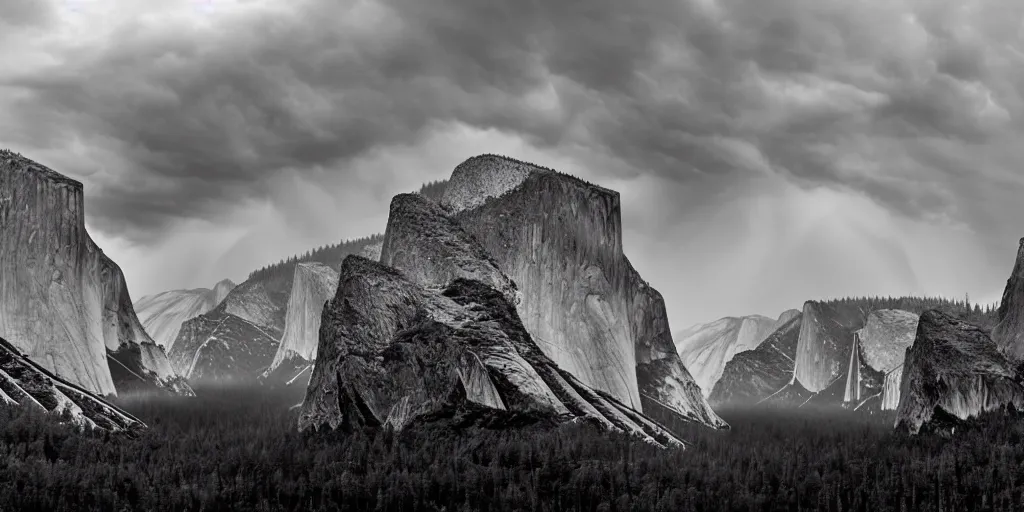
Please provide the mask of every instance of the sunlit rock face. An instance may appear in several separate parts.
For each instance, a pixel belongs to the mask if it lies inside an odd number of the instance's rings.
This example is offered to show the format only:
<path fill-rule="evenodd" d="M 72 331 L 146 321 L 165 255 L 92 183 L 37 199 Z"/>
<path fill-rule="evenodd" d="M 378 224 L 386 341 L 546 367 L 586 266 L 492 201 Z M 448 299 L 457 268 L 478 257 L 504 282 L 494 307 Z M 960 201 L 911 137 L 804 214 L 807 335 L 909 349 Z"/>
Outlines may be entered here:
<path fill-rule="evenodd" d="M 395 269 L 354 255 L 344 259 L 336 295 L 324 308 L 318 355 L 300 415 L 300 428 L 404 428 L 417 422 L 442 421 L 502 428 L 540 421 L 560 422 L 583 418 L 614 430 L 631 432 L 660 445 L 680 445 L 680 441 L 668 431 L 606 394 L 583 385 L 569 373 L 560 370 L 537 347 L 504 294 L 481 282 L 458 278 L 443 288 L 420 286 Z"/>
<path fill-rule="evenodd" d="M 706 396 L 710 395 L 713 388 L 721 376 L 726 364 L 738 353 L 754 349 L 775 330 L 776 320 L 758 315 L 742 317 L 728 317 L 712 322 L 691 327 L 675 336 L 676 344 L 682 361 Z"/>
<path fill-rule="evenodd" d="M 156 342 L 166 350 L 170 349 L 178 334 L 183 322 L 210 311 L 222 301 L 235 286 L 231 280 L 223 280 L 215 285 L 213 289 L 202 288 L 187 290 L 173 290 L 143 297 L 134 303 L 134 307 L 143 326 Z"/>
<path fill-rule="evenodd" d="M 671 415 L 721 428 L 726 424 L 711 410 L 699 387 L 680 360 L 670 333 L 663 298 L 640 277 L 623 253 L 619 197 L 617 193 L 552 170 L 498 156 L 489 155 L 471 158 L 455 169 L 440 204 L 479 242 L 504 273 L 519 287 L 518 313 L 530 334 L 549 358 L 587 385 L 610 394 L 632 407 L 658 416 Z"/>
<path fill-rule="evenodd" d="M 999 322 L 992 332 L 992 337 L 999 347 L 1006 355 L 1015 360 L 1024 359 L 1024 238 L 1022 238 L 1013 270 L 1005 288 L 998 313 Z"/>
<path fill-rule="evenodd" d="M 843 401 L 850 403 L 870 397 L 863 388 L 867 387 L 864 381 L 865 372 L 860 371 L 861 364 L 884 375 L 880 393 L 880 409 L 885 410 L 894 410 L 899 401 L 899 383 L 902 373 L 902 367 L 906 351 L 913 343 L 917 332 L 919 316 L 911 312 L 891 309 L 875 310 L 869 314 L 865 326 L 856 332 L 857 350 L 851 350 L 851 360 L 856 359 L 858 364 L 847 371 L 847 395 Z"/>
<path fill-rule="evenodd" d="M 287 381 L 304 370 L 316 359 L 320 323 L 325 302 L 335 294 L 339 273 L 328 265 L 313 263 L 301 263 L 296 266 L 294 280 L 288 305 L 284 334 L 273 360 L 265 376 L 271 375 L 281 368 L 281 374 L 277 380 Z"/>
<path fill-rule="evenodd" d="M 809 301 L 804 304 L 802 322 L 795 363 L 795 377 L 805 389 L 815 393 L 823 390 L 834 384 L 844 373 L 848 366 L 853 342 L 853 333 L 862 319 L 824 303 Z"/>
<path fill-rule="evenodd" d="M 779 319 L 785 322 L 754 349 L 737 353 L 725 366 L 721 377 L 714 387 L 708 399 L 717 407 L 732 406 L 748 406 L 763 403 L 772 398 L 778 398 L 781 390 L 793 381 L 796 352 L 802 325 L 802 316 L 796 311 L 797 315 L 787 311 Z"/>
<path fill-rule="evenodd" d="M 113 432 L 124 431 L 135 431 L 146 426 L 141 421 L 119 408 L 114 406 L 82 387 L 64 380 L 41 366 L 4 339 L 0 337 L 0 405 L 35 409 L 69 419 L 74 424 Z"/>
<path fill-rule="evenodd" d="M 144 330 L 136 315 L 120 268 L 97 247 L 85 230 L 82 184 L 15 153 L 0 150 L 0 280 L 0 335 L 43 367 L 71 383 L 101 395 L 113 395 L 123 388 L 144 388 L 190 393 L 187 385 L 171 371 L 165 355 Z M 140 357 L 127 357 L 137 352 Z"/>
<path fill-rule="evenodd" d="M 933 419 L 956 418 L 962 420 L 1011 405 L 1019 411 L 1024 404 L 1024 387 L 1014 365 L 999 350 L 984 329 L 937 311 L 928 311 L 921 315 L 915 340 L 905 358 L 896 423 L 897 427 L 916 434 Z"/>
<path fill-rule="evenodd" d="M 175 370 L 192 383 L 211 382 L 254 382 L 257 377 L 268 368 L 278 348 L 278 340 L 266 329 L 238 316 L 215 310 L 184 323 L 170 352 L 170 358 Z"/>

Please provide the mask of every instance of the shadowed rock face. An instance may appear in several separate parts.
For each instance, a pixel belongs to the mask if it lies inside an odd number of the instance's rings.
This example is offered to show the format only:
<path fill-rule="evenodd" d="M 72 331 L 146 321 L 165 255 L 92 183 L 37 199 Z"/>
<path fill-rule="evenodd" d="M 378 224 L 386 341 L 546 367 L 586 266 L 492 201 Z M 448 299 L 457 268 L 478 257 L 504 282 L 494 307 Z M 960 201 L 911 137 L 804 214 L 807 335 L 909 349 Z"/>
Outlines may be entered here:
<path fill-rule="evenodd" d="M 709 396 L 721 376 L 726 364 L 738 353 L 754 349 L 777 329 L 776 320 L 758 315 L 742 317 L 728 317 L 709 323 L 697 325 L 677 334 L 675 338 L 681 360 L 704 392 L 705 396 Z"/>
<path fill-rule="evenodd" d="M 440 417 L 455 418 L 459 424 L 505 426 L 524 421 L 569 421 L 577 418 L 596 422 L 612 429 L 635 433 L 660 445 L 681 443 L 668 431 L 607 395 L 583 385 L 569 373 L 560 370 L 536 347 L 506 296 L 483 283 L 459 278 L 442 289 L 415 284 L 399 271 L 357 256 L 350 256 L 343 261 L 337 294 L 325 307 L 321 327 L 318 356 L 301 410 L 300 428 L 403 428 L 418 421 L 433 421 Z"/>
<path fill-rule="evenodd" d="M 1007 282 L 998 313 L 999 322 L 992 332 L 992 337 L 1003 352 L 1014 360 L 1024 359 L 1024 238 L 1022 238 L 1013 270 L 1011 276 Z"/>
<path fill-rule="evenodd" d="M 253 382 L 261 372 L 267 369 L 278 348 L 278 341 L 265 329 L 237 316 L 216 310 L 185 322 L 170 352 L 171 361 L 176 371 L 191 382 Z"/>
<path fill-rule="evenodd" d="M 67 417 L 73 423 L 84 427 L 97 428 L 113 432 L 122 431 L 132 432 L 145 427 L 143 423 L 123 410 L 110 404 L 87 390 L 58 377 L 33 361 L 4 339 L 0 337 L 0 405 L 30 408 Z"/>
<path fill-rule="evenodd" d="M 663 298 L 638 275 L 622 251 L 619 194 L 548 169 L 501 157 L 483 156 L 470 159 L 456 167 L 441 203 L 458 223 L 477 240 L 503 273 L 517 285 L 519 293 L 518 312 L 530 334 L 549 358 L 587 385 L 606 392 L 640 411 L 666 413 L 718 427 L 726 426 L 710 408 L 695 381 L 680 360 L 669 329 Z"/>
<path fill-rule="evenodd" d="M 215 285 L 213 289 L 200 288 L 189 290 L 174 290 L 143 297 L 134 303 L 134 307 L 143 326 L 156 342 L 166 350 L 170 349 L 177 337 L 183 322 L 208 312 L 217 306 L 236 285 L 229 280 L 223 280 Z"/>
<path fill-rule="evenodd" d="M 338 272 L 329 266 L 319 263 L 300 263 L 296 267 L 291 296 L 289 300 L 284 335 L 269 370 L 272 372 L 288 359 L 301 360 L 307 364 L 315 360 L 317 353 L 319 327 L 325 302 L 334 295 L 338 281 Z"/>
<path fill-rule="evenodd" d="M 1012 405 L 1019 410 L 1024 404 L 1024 387 L 1014 366 L 1001 352 L 982 328 L 954 318 L 938 311 L 927 311 L 921 316 L 914 344 L 907 352 L 904 364 L 896 424 L 898 428 L 914 433 L 918 432 L 935 417 L 966 419 L 987 411 L 1003 408 Z"/>
<path fill-rule="evenodd" d="M 0 280 L 0 335 L 43 367 L 72 383 L 102 395 L 115 394 L 122 388 L 160 389 L 188 394 L 192 391 L 172 371 L 163 352 L 146 333 L 135 313 L 120 268 L 102 253 L 84 229 L 83 185 L 20 155 L 0 150 Z M 127 353 L 139 353 L 140 357 L 126 357 Z"/>
<path fill-rule="evenodd" d="M 794 363 L 802 321 L 802 315 L 785 314 L 779 319 L 787 321 L 754 349 L 738 353 L 725 365 L 722 376 L 715 385 L 709 397 L 711 403 L 717 407 L 724 406 L 747 406 L 761 403 L 777 393 L 793 380 Z"/>

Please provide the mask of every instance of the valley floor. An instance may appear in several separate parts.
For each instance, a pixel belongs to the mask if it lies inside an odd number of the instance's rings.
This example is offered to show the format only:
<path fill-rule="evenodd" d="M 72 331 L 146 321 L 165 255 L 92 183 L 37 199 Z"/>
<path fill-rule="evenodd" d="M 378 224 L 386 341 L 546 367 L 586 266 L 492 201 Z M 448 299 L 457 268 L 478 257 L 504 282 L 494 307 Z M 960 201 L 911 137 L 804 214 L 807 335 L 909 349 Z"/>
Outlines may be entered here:
<path fill-rule="evenodd" d="M 226 389 L 200 391 L 196 399 L 169 398 L 125 401 L 120 404 L 149 424 L 150 429 L 137 439 L 99 434 L 81 434 L 41 416 L 0 409 L 0 510 L 240 510 L 342 510 L 393 511 L 418 510 L 573 510 L 754 511 L 1015 510 L 1024 500 L 1024 420 L 993 416 L 957 432 L 953 440 L 927 436 L 912 439 L 890 432 L 891 418 L 873 419 L 816 412 L 722 412 L 734 429 L 718 432 L 695 428 L 684 437 L 695 444 L 686 451 L 665 451 L 619 436 L 605 436 L 584 425 L 523 432 L 415 430 L 399 435 L 312 436 L 295 432 L 296 412 L 287 409 L 301 398 L 294 395 Z"/>

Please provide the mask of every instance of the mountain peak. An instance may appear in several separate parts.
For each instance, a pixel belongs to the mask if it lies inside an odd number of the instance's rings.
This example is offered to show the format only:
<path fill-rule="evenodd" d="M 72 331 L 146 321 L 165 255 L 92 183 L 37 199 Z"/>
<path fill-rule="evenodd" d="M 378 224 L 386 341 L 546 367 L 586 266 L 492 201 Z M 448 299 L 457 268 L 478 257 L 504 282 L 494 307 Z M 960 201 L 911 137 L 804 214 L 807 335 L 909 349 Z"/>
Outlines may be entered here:
<path fill-rule="evenodd" d="M 70 186 L 81 191 L 83 187 L 82 183 L 57 172 L 50 168 L 13 151 L 6 149 L 0 149 L 0 166 L 5 172 L 18 171 L 27 171 L 53 182 Z"/>

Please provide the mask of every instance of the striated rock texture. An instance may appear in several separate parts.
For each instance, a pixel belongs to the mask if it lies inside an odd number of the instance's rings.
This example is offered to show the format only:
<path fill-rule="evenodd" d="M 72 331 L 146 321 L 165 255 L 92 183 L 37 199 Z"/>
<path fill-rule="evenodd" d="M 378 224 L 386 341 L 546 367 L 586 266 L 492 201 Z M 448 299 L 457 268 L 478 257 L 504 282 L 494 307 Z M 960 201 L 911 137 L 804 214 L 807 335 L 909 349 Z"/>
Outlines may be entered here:
<path fill-rule="evenodd" d="M 1004 291 L 998 312 L 998 323 L 992 332 L 992 337 L 1000 349 L 1009 357 L 1015 360 L 1024 360 L 1024 238 L 1022 238 L 1013 270 Z"/>
<path fill-rule="evenodd" d="M 137 418 L 103 400 L 88 390 L 62 379 L 41 366 L 4 339 L 0 337 L 0 405 L 31 408 L 65 417 L 77 425 L 114 432 L 122 431 L 133 432 L 146 426 Z"/>
<path fill-rule="evenodd" d="M 239 382 L 254 382 L 260 373 L 267 369 L 278 348 L 278 342 L 271 332 L 253 323 L 235 315 L 215 310 L 185 322 L 170 352 L 171 362 L 177 372 L 193 383 L 234 381 Z"/>
<path fill-rule="evenodd" d="M 771 398 L 777 398 L 782 390 L 793 380 L 796 352 L 802 325 L 802 315 L 786 312 L 780 318 L 784 323 L 754 349 L 737 353 L 724 367 L 721 378 L 717 382 L 709 396 L 710 401 L 715 407 L 728 406 L 747 406 L 762 403 Z"/>
<path fill-rule="evenodd" d="M 339 273 L 328 265 L 314 263 L 301 263 L 296 266 L 294 280 L 288 305 L 284 335 L 269 368 L 263 376 L 268 377 L 281 368 L 280 380 L 287 381 L 306 368 L 316 358 L 320 323 L 325 302 L 335 294 Z"/>
<path fill-rule="evenodd" d="M 43 367 L 70 382 L 101 395 L 113 395 L 123 388 L 161 389 L 189 393 L 188 387 L 171 370 L 164 353 L 147 334 L 136 315 L 120 268 L 97 247 L 84 228 L 83 185 L 29 159 L 8 151 L 0 151 L 0 262 L 0 335 Z"/>
<path fill-rule="evenodd" d="M 1024 386 L 1014 364 L 1004 356 L 983 329 L 938 311 L 926 311 L 921 317 L 913 346 L 908 350 L 904 364 L 896 427 L 916 434 L 933 419 L 943 421 L 949 418 L 966 419 L 987 411 L 1000 409 L 1011 405 L 1019 411 L 1024 405 Z"/>
<path fill-rule="evenodd" d="M 211 289 L 202 288 L 187 290 L 173 290 L 143 297 L 134 303 L 134 307 L 144 328 L 158 344 L 169 350 L 177 337 L 183 322 L 210 311 L 220 303 L 236 285 L 231 280 L 222 280 Z"/>
<path fill-rule="evenodd" d="M 776 320 L 758 315 L 742 317 L 726 317 L 710 323 L 696 325 L 680 333 L 675 336 L 680 358 L 706 396 L 710 395 L 713 388 L 721 376 L 726 364 L 738 353 L 754 349 L 773 332 L 777 330 Z"/>
<path fill-rule="evenodd" d="M 459 224 L 477 240 L 519 290 L 518 312 L 526 327 L 546 355 L 585 384 L 608 393 L 630 406 L 667 422 L 669 417 L 680 417 L 718 427 L 726 426 L 706 402 L 700 389 L 679 358 L 669 329 L 663 298 L 640 277 L 622 252 L 619 194 L 551 170 L 502 157 L 487 155 L 469 159 L 455 169 L 441 202 Z"/>
<path fill-rule="evenodd" d="M 850 391 L 846 402 L 855 402 L 862 398 L 870 398 L 871 394 L 865 394 L 865 388 L 869 387 L 874 388 L 878 383 L 873 383 L 869 386 L 865 377 L 868 372 L 859 370 L 860 365 L 883 374 L 882 381 L 878 390 L 881 410 L 894 410 L 899 401 L 899 380 L 902 374 L 902 367 L 906 351 L 914 342 L 918 326 L 919 315 L 908 311 L 892 309 L 873 310 L 869 315 L 864 327 L 856 332 L 857 348 L 855 356 L 858 360 L 857 371 L 847 371 L 847 387 Z"/>
<path fill-rule="evenodd" d="M 812 392 L 819 392 L 832 385 L 844 375 L 849 363 L 853 342 L 854 331 L 863 324 L 863 313 L 857 314 L 837 308 L 823 302 L 809 301 L 804 304 L 803 317 L 795 362 L 795 376 L 804 388 Z"/>
<path fill-rule="evenodd" d="M 505 296 L 484 283 L 460 278 L 443 288 L 418 286 L 395 269 L 357 256 L 350 256 L 343 261 L 337 294 L 324 308 L 318 356 L 300 415 L 300 428 L 404 428 L 416 422 L 447 420 L 458 426 L 477 425 L 503 428 L 529 422 L 585 420 L 597 422 L 608 428 L 633 433 L 660 445 L 683 445 L 673 434 L 610 396 L 585 386 L 546 357 L 533 341 Z"/>

